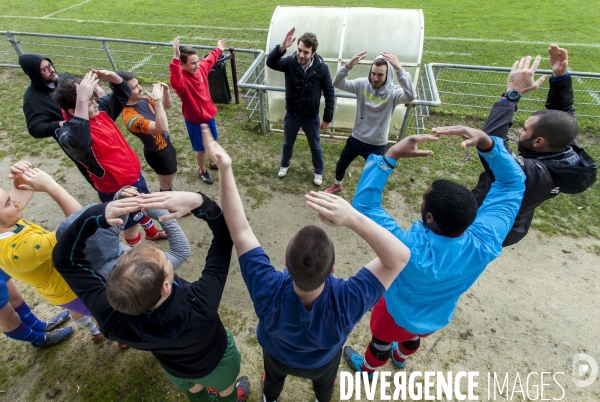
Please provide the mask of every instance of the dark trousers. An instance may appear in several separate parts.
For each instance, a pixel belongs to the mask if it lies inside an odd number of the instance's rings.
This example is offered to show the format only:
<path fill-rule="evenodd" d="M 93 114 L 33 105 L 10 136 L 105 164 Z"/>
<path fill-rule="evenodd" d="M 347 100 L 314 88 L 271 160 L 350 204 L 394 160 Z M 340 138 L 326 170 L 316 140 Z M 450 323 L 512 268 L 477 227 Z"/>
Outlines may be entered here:
<path fill-rule="evenodd" d="M 320 119 L 318 115 L 310 118 L 306 118 L 294 116 L 292 113 L 286 112 L 284 119 L 284 138 L 282 150 L 281 167 L 289 167 L 295 142 L 300 128 L 304 131 L 312 154 L 312 161 L 314 168 L 314 173 L 323 174 L 324 170 L 323 155 L 320 143 Z"/>
<path fill-rule="evenodd" d="M 283 389 L 287 375 L 292 375 L 297 377 L 310 379 L 313 383 L 313 390 L 319 402 L 329 402 L 333 394 L 334 384 L 340 362 L 342 349 L 327 364 L 320 368 L 314 369 L 299 369 L 291 367 L 277 360 L 271 356 L 263 349 L 265 376 L 263 392 L 267 401 L 275 401 L 279 396 Z"/>
<path fill-rule="evenodd" d="M 370 154 L 384 155 L 386 146 L 384 145 L 374 145 L 368 144 L 350 136 L 347 141 L 345 146 L 336 165 L 336 172 L 335 177 L 337 181 L 342 181 L 345 175 L 346 170 L 356 157 L 361 156 L 366 160 Z"/>

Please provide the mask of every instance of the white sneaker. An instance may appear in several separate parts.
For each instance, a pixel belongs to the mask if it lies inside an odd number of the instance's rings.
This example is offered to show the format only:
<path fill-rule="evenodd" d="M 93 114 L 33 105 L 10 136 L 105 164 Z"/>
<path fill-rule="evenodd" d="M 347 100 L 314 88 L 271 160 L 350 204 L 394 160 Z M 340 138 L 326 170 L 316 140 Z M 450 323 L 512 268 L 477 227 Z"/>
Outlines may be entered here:
<path fill-rule="evenodd" d="M 278 177 L 281 178 L 285 177 L 286 176 L 289 169 L 289 167 L 280 167 L 278 174 Z"/>
<path fill-rule="evenodd" d="M 315 172 L 314 177 L 314 184 L 318 186 L 320 186 L 322 183 L 323 175 L 321 174 L 316 174 Z"/>

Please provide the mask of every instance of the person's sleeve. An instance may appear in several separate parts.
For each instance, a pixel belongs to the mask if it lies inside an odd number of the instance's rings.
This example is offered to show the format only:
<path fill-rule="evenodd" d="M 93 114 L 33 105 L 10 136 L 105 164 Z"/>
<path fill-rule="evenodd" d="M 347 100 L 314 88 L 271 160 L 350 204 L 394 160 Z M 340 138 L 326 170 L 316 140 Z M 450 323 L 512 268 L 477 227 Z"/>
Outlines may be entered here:
<path fill-rule="evenodd" d="M 321 87 L 325 101 L 325 106 L 323 118 L 323 122 L 332 122 L 333 118 L 335 106 L 335 91 L 333 86 L 328 66 L 325 64 L 323 65 L 324 71 L 323 76 L 321 82 Z"/>
<path fill-rule="evenodd" d="M 358 80 L 348 80 L 347 77 L 351 70 L 346 68 L 343 64 L 338 70 L 332 84 L 336 88 L 350 93 L 357 94 L 358 88 Z"/>
<path fill-rule="evenodd" d="M 13 270 L 21 272 L 27 272 L 35 269 L 41 264 L 51 260 L 52 256 L 52 251 L 56 243 L 56 236 L 55 231 L 43 234 L 30 234 L 22 241 L 18 243 L 13 243 L 15 246 L 6 247 L 5 254 L 7 260 L 13 262 Z"/>
<path fill-rule="evenodd" d="M 412 102 L 416 97 L 416 91 L 412 80 L 410 74 L 403 68 L 395 72 L 399 85 L 394 86 L 393 93 L 393 100 L 395 105 L 402 104 Z"/>
<path fill-rule="evenodd" d="M 92 206 L 83 212 L 65 231 L 61 236 L 53 250 L 52 255 L 55 267 L 73 291 L 88 309 L 104 331 L 109 329 L 102 326 L 110 316 L 119 313 L 113 310 L 107 299 L 104 278 L 92 269 L 90 262 L 86 260 L 84 251 L 87 240 L 100 228 L 110 228 L 104 216 L 107 203 Z"/>
<path fill-rule="evenodd" d="M 372 154 L 368 157 L 354 197 L 352 201 L 352 206 L 357 210 L 391 232 L 393 234 L 410 248 L 411 241 L 408 232 L 402 229 L 395 220 L 387 212 L 382 206 L 382 196 L 383 190 L 388 179 L 392 172 L 392 168 L 383 160 L 384 156 Z M 387 158 L 388 163 L 395 167 L 396 161 L 390 158 Z"/>
<path fill-rule="evenodd" d="M 114 122 L 118 118 L 131 96 L 132 90 L 124 79 L 120 84 L 116 84 L 110 83 L 112 93 L 97 99 L 98 106 L 99 110 L 106 112 Z"/>
<path fill-rule="evenodd" d="M 213 234 L 212 242 L 207 254 L 205 266 L 202 272 L 202 277 L 191 285 L 190 290 L 203 306 L 209 314 L 217 314 L 229 270 L 233 246 L 232 240 L 221 209 L 213 200 L 202 194 L 204 201 L 200 207 L 192 210 L 193 214 L 200 219 L 205 220 Z"/>
<path fill-rule="evenodd" d="M 525 175 L 522 169 L 505 148 L 502 139 L 497 137 L 491 137 L 495 145 L 487 152 L 479 150 L 480 156 L 486 161 L 494 175 L 495 179 L 483 203 L 479 209 L 475 220 L 468 230 L 499 253 L 501 249 L 501 245 L 513 225 L 516 216 L 520 208 L 525 188 Z"/>
<path fill-rule="evenodd" d="M 290 61 L 288 57 L 284 58 L 286 52 L 285 50 L 282 54 L 279 50 L 279 45 L 277 45 L 268 55 L 266 63 L 268 67 L 274 70 L 284 72 L 286 69 Z"/>
<path fill-rule="evenodd" d="M 381 298 L 385 294 L 386 289 L 370 270 L 363 267 L 358 273 L 347 280 L 341 290 L 340 295 L 343 301 L 343 305 L 346 306 L 348 315 L 353 324 L 361 320 L 364 314 L 372 308 Z"/>
<path fill-rule="evenodd" d="M 562 77 L 550 77 L 550 86 L 545 107 L 549 109 L 564 111 L 573 115 L 575 114 L 574 103 L 574 96 L 572 84 L 572 80 L 569 74 Z"/>
<path fill-rule="evenodd" d="M 273 267 L 268 256 L 260 246 L 256 248 L 248 251 L 239 257 L 239 262 L 242 275 L 254 306 L 255 311 L 258 317 L 262 318 L 270 309 L 275 300 L 277 294 L 276 289 L 280 289 L 282 285 L 284 274 Z"/>
<path fill-rule="evenodd" d="M 199 67 L 204 74 L 207 75 L 218 60 L 221 54 L 222 54 L 222 50 L 221 49 L 217 47 L 210 52 L 207 57 L 200 60 L 199 63 Z"/>
<path fill-rule="evenodd" d="M 507 101 L 505 102 L 499 101 L 494 104 L 486 121 L 482 130 L 483 131 L 490 136 L 501 138 L 501 139 L 506 141 L 509 130 L 513 122 L 513 117 L 517 106 L 516 102 Z"/>
<path fill-rule="evenodd" d="M 64 124 L 57 132 L 57 140 L 60 146 L 69 154 L 74 158 L 81 161 L 89 151 L 92 145 L 92 141 L 91 136 L 89 120 L 82 119 L 78 117 L 74 117 Z"/>
<path fill-rule="evenodd" d="M 169 66 L 170 75 L 169 80 L 170 85 L 180 98 L 185 89 L 185 83 L 183 75 L 181 68 L 181 61 L 178 59 L 172 59 L 172 60 Z"/>
<path fill-rule="evenodd" d="M 60 128 L 59 121 L 52 121 L 53 117 L 48 113 L 45 112 L 44 108 L 37 107 L 29 102 L 23 102 L 23 110 L 25 117 L 28 131 L 32 137 L 39 139 L 43 138 L 54 137 L 56 129 Z"/>
<path fill-rule="evenodd" d="M 139 114 L 131 107 L 128 107 L 123 110 L 122 115 L 123 123 L 129 132 L 136 134 L 148 134 L 148 128 L 150 124 L 151 120 L 147 119 Z"/>
<path fill-rule="evenodd" d="M 187 260 L 191 253 L 191 248 L 188 240 L 185 234 L 176 220 L 172 219 L 167 221 L 161 222 L 161 226 L 165 230 L 169 244 L 169 249 L 163 252 L 172 263 L 174 271 Z M 146 209 L 146 214 L 151 218 L 157 220 L 162 216 L 170 213 L 166 210 L 162 209 Z"/>

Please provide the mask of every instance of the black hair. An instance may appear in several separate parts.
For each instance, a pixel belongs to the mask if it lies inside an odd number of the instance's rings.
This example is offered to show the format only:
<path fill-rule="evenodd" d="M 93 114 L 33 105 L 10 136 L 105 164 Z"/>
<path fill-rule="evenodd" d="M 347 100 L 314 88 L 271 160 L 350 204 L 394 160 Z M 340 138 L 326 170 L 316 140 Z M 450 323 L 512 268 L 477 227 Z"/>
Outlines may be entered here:
<path fill-rule="evenodd" d="M 431 185 L 431 191 L 425 195 L 425 207 L 427 211 L 432 214 L 435 222 L 443 233 L 449 235 L 458 235 L 464 232 L 473 222 L 477 214 L 478 206 L 476 199 L 472 192 L 463 186 L 448 180 L 442 179 L 434 181 Z"/>
<path fill-rule="evenodd" d="M 538 121 L 531 126 L 531 140 L 542 136 L 551 150 L 558 152 L 571 143 L 576 137 L 578 133 L 578 123 L 574 116 L 566 112 L 557 110 L 546 109 L 534 113 L 530 116 L 539 116 Z"/>

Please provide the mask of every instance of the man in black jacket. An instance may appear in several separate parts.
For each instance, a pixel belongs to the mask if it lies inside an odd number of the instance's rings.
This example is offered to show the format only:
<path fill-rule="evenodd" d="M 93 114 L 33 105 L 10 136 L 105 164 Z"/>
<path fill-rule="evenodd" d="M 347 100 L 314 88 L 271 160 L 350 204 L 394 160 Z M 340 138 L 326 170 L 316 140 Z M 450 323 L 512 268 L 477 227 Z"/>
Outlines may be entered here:
<path fill-rule="evenodd" d="M 574 99 L 571 78 L 568 72 L 568 51 L 555 45 L 551 45 L 548 50 L 552 75 L 545 110 L 533 113 L 519 130 L 519 153 L 514 155 L 526 175 L 526 188 L 521 207 L 511 230 L 503 242 L 503 247 L 512 245 L 520 241 L 527 233 L 532 221 L 536 207 L 562 192 L 570 194 L 582 192 L 595 182 L 597 171 L 597 164 L 583 149 L 577 146 L 576 138 L 578 129 L 578 123 L 574 116 Z M 483 129 L 488 135 L 503 138 L 508 149 L 507 135 L 521 95 L 539 87 L 547 77 L 543 76 L 534 82 L 533 77 L 541 59 L 538 55 L 530 69 L 531 56 L 515 62 L 508 80 L 507 90 L 500 101 L 495 103 L 485 124 Z M 479 181 L 473 192 L 481 206 L 495 179 L 487 165 L 483 162 L 485 170 L 480 176 Z"/>
<path fill-rule="evenodd" d="M 190 401 L 209 401 L 206 386 L 215 389 L 219 394 L 217 401 L 247 400 L 248 384 L 246 376 L 235 382 L 240 369 L 241 358 L 232 336 L 224 327 L 217 312 L 229 270 L 233 244 L 220 207 L 214 201 L 202 194 L 175 192 L 147 194 L 93 206 L 84 211 L 64 232 L 54 248 L 52 257 L 56 268 L 97 320 L 103 334 L 109 339 L 123 343 L 135 349 L 149 351 L 154 355 L 173 384 L 179 389 L 185 391 Z M 153 208 L 159 206 L 168 208 L 171 212 L 160 220 L 174 219 L 191 211 L 195 216 L 206 221 L 213 237 L 201 278 L 191 283 L 174 274 L 172 264 L 165 254 L 150 242 L 143 242 L 121 256 L 106 281 L 94 272 L 84 253 L 87 240 L 99 229 L 122 224 L 121 216 L 141 208 Z"/>
<path fill-rule="evenodd" d="M 51 60 L 38 54 L 24 54 L 19 57 L 19 63 L 25 74 L 29 76 L 31 83 L 25 92 L 23 98 L 23 110 L 26 120 L 27 127 L 31 136 L 38 139 L 50 137 L 57 139 L 55 132 L 65 122 L 62 114 L 61 109 L 51 96 L 58 85 L 61 79 L 70 78 L 74 78 L 67 74 L 57 74 L 56 70 Z M 73 161 L 90 185 L 94 186 L 84 167 L 76 163 L 72 156 L 66 154 Z M 97 96 L 104 96 L 105 94 L 101 87 L 97 86 L 95 90 Z"/>
<path fill-rule="evenodd" d="M 276 46 L 269 55 L 267 59 L 267 66 L 274 70 L 283 72 L 285 76 L 285 84 L 286 114 L 284 120 L 284 138 L 281 162 L 278 177 L 283 178 L 287 173 L 289 168 L 295 142 L 299 129 L 303 129 L 312 152 L 312 161 L 314 168 L 314 181 L 315 185 L 321 185 L 324 168 L 322 152 L 320 141 L 320 129 L 328 128 L 333 118 L 334 106 L 334 90 L 328 67 L 320 56 L 316 54 L 318 43 L 316 36 L 311 33 L 305 33 L 298 40 L 298 51 L 287 57 L 283 57 L 288 47 L 292 46 L 296 38 L 293 36 L 296 28 L 292 28 L 286 35 L 282 44 Z M 326 104 L 322 123 L 319 118 L 320 97 L 323 92 Z"/>

